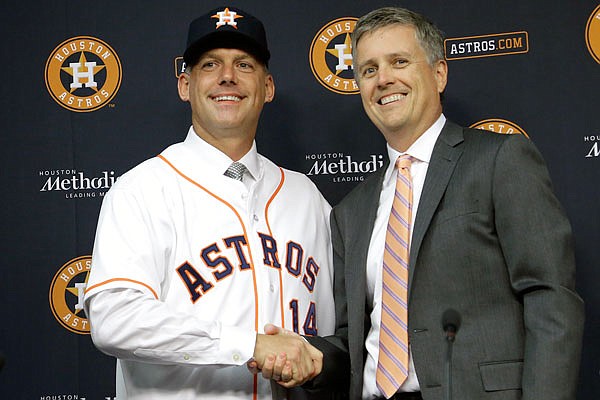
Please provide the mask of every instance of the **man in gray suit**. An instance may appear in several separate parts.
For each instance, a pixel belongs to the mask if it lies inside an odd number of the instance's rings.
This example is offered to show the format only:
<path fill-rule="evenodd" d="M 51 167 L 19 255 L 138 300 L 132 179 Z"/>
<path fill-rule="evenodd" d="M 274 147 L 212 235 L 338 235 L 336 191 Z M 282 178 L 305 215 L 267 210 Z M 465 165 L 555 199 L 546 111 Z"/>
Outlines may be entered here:
<path fill-rule="evenodd" d="M 335 274 L 336 336 L 307 339 L 323 352 L 323 372 L 309 384 L 314 388 L 349 384 L 350 399 L 374 399 L 379 398 L 439 400 L 448 397 L 447 339 L 442 326 L 442 315 L 451 308 L 449 324 L 459 328 L 453 345 L 451 394 L 458 400 L 501 399 L 575 399 L 583 324 L 583 302 L 575 291 L 575 269 L 570 225 L 553 193 L 544 161 L 532 143 L 522 135 L 504 135 L 459 127 L 444 117 L 440 98 L 448 78 L 441 31 L 423 17 L 405 9 L 379 8 L 358 20 L 353 35 L 354 71 L 366 113 L 386 138 L 389 161 L 387 165 L 353 190 L 331 213 Z M 409 369 L 392 393 L 384 396 L 377 381 L 382 305 L 382 269 L 385 238 L 398 173 L 394 162 L 405 153 L 412 158 L 413 208 L 408 273 L 408 307 Z M 276 365 L 274 375 L 279 376 L 281 367 Z"/>

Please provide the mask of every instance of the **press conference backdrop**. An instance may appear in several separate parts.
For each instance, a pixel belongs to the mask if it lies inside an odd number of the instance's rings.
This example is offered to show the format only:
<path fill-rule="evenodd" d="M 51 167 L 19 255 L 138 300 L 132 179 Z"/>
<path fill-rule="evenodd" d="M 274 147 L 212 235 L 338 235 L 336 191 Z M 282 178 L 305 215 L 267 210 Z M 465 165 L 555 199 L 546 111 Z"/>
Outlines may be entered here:
<path fill-rule="evenodd" d="M 189 105 L 178 100 L 176 86 L 189 21 L 215 6 L 226 5 L 242 7 L 265 21 L 272 53 L 270 67 L 276 82 L 276 99 L 265 107 L 256 141 L 260 152 L 281 165 L 307 174 L 333 205 L 380 166 L 385 156 L 385 142 L 364 114 L 353 78 L 348 36 L 358 16 L 393 1 L 295 1 L 253 0 L 225 3 L 213 1 L 98 1 L 94 2 L 6 0 L 0 6 L 2 92 L 1 177 L 2 220 L 0 296 L 0 350 L 7 362 L 0 372 L 0 399 L 114 399 L 115 360 L 98 352 L 91 342 L 88 319 L 80 304 L 89 269 L 96 222 L 103 196 L 116 179 L 130 168 L 184 138 L 190 123 Z M 538 146 L 547 161 L 556 192 L 572 222 L 576 240 L 578 290 L 586 302 L 587 315 L 578 399 L 597 399 L 600 395 L 600 236 L 600 103 L 600 2 L 596 0 L 507 0 L 492 2 L 477 0 L 406 0 L 400 4 L 426 14 L 446 33 L 446 56 L 450 68 L 444 106 L 445 116 L 463 125 L 480 127 L 504 134 L 525 134 Z M 528 208 L 528 204 L 513 204 L 515 208 Z"/>

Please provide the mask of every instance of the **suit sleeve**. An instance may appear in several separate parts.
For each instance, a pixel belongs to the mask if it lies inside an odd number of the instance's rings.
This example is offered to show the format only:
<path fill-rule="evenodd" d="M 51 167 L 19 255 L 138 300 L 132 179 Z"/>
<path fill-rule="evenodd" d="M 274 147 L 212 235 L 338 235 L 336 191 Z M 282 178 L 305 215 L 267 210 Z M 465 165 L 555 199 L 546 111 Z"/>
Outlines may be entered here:
<path fill-rule="evenodd" d="M 325 389 L 338 392 L 346 392 L 349 385 L 350 369 L 350 362 L 348 352 L 348 321 L 345 282 L 344 245 L 334 210 L 331 214 L 331 224 L 333 251 L 334 277 L 334 295 L 336 315 L 336 327 L 334 335 L 322 337 L 307 337 L 308 341 L 323 353 L 323 368 L 321 374 L 305 385 L 305 389 L 312 390 L 320 390 Z"/>
<path fill-rule="evenodd" d="M 492 189 L 497 233 L 508 268 L 512 288 L 523 301 L 525 333 L 524 367 L 522 380 L 523 400 L 552 399 L 574 399 L 576 395 L 581 348 L 584 314 L 582 301 L 575 291 L 575 260 L 570 225 L 552 189 L 550 179 L 541 155 L 532 143 L 520 135 L 515 135 L 502 145 L 497 155 Z"/>

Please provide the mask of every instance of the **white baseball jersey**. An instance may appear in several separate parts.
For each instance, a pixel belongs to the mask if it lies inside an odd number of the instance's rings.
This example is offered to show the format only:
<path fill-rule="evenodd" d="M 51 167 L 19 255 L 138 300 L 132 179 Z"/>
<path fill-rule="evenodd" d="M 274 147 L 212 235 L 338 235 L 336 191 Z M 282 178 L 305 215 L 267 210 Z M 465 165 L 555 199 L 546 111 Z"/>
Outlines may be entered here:
<path fill-rule="evenodd" d="M 241 161 L 248 167 L 249 182 L 240 182 L 222 175 L 232 161 L 227 156 L 205 142 L 191 128 L 185 141 L 169 147 L 158 156 L 144 162 L 120 177 L 106 195 L 100 213 L 85 301 L 94 342 L 101 350 L 118 358 L 117 373 L 117 400 L 158 399 L 272 399 L 269 381 L 251 374 L 244 364 L 252 357 L 257 332 L 262 332 L 265 323 L 273 323 L 304 335 L 333 334 L 335 320 L 332 285 L 333 279 L 329 225 L 330 206 L 307 176 L 280 168 L 256 152 L 255 146 Z"/>

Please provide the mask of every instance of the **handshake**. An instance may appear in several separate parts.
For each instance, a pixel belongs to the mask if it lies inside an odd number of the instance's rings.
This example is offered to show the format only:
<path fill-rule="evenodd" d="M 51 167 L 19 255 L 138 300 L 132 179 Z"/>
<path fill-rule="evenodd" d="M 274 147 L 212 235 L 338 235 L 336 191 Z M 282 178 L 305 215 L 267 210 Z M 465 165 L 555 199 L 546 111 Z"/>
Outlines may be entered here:
<path fill-rule="evenodd" d="M 258 334 L 253 357 L 247 364 L 248 369 L 254 374 L 262 373 L 264 378 L 273 380 L 283 387 L 289 388 L 301 385 L 318 375 L 322 369 L 323 354 L 301 336 L 292 332 L 268 323 L 265 327 L 265 334 Z"/>

